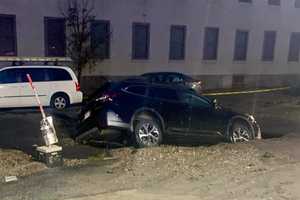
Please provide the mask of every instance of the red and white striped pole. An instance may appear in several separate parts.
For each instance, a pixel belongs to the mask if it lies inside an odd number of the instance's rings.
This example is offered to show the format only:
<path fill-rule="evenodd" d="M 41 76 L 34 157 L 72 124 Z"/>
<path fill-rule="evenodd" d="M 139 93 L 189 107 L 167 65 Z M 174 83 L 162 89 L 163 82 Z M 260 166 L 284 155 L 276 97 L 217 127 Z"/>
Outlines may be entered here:
<path fill-rule="evenodd" d="M 27 74 L 27 78 L 32 89 L 33 89 L 35 96 L 36 99 L 38 103 L 40 111 L 42 115 L 43 119 L 46 119 L 46 116 L 42 105 L 38 96 L 37 90 L 36 89 L 33 84 L 30 74 Z"/>

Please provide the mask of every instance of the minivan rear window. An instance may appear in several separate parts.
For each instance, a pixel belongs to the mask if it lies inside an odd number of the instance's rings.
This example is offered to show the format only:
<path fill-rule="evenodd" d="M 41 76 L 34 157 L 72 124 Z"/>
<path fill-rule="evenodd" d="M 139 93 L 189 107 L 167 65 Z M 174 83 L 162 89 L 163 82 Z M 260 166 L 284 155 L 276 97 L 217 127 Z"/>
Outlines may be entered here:
<path fill-rule="evenodd" d="M 33 82 L 39 82 L 46 81 L 46 69 L 42 68 L 24 68 L 22 69 L 21 78 L 22 82 L 28 82 L 27 75 L 28 74 L 30 75 Z"/>
<path fill-rule="evenodd" d="M 47 71 L 49 78 L 50 81 L 65 81 L 72 80 L 72 78 L 70 74 L 66 70 L 62 69 L 52 69 L 48 68 Z"/>

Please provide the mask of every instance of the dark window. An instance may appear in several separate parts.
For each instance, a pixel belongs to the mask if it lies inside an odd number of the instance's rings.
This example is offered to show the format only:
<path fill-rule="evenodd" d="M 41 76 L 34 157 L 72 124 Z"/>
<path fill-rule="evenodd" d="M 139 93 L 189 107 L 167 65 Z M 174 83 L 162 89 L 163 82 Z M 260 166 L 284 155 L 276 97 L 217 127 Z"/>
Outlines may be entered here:
<path fill-rule="evenodd" d="M 17 55 L 16 40 L 16 19 L 14 15 L 0 15 L 0 56 L 15 56 Z"/>
<path fill-rule="evenodd" d="M 0 74 L 0 83 L 5 84 L 13 83 L 17 83 L 21 82 L 20 77 L 20 70 L 18 69 L 6 69 L 8 70 L 1 71 Z"/>
<path fill-rule="evenodd" d="M 61 57 L 66 56 L 66 48 L 65 23 L 65 19 L 61 18 L 51 18 L 47 17 L 44 19 L 45 29 L 45 40 L 46 56 Z"/>
<path fill-rule="evenodd" d="M 205 28 L 204 45 L 203 59 L 206 60 L 216 60 L 217 58 L 218 44 L 218 40 L 219 30 L 218 28 L 214 28 L 208 27 L 209 28 Z"/>
<path fill-rule="evenodd" d="M 98 20 L 91 22 L 91 46 L 94 50 L 96 56 L 103 59 L 108 59 L 110 56 L 110 25 L 109 21 L 105 21 Z"/>
<path fill-rule="evenodd" d="M 72 80 L 72 78 L 70 74 L 66 70 L 62 69 L 52 69 L 48 68 L 47 70 L 47 74 L 48 74 L 50 80 L 53 81 L 65 81 Z"/>
<path fill-rule="evenodd" d="M 247 31 L 242 31 L 238 30 L 237 32 L 236 30 L 235 45 L 234 56 L 234 60 L 239 61 L 245 61 L 247 58 L 247 54 L 248 42 L 249 32 Z"/>
<path fill-rule="evenodd" d="M 185 43 L 186 31 L 186 27 L 184 26 L 171 26 L 170 37 L 170 46 L 169 59 L 172 60 L 183 60 L 185 57 Z"/>
<path fill-rule="evenodd" d="M 290 37 L 289 52 L 288 57 L 288 61 L 299 61 L 300 44 L 300 33 L 292 33 Z"/>
<path fill-rule="evenodd" d="M 246 3 L 252 3 L 252 0 L 239 0 L 239 2 Z"/>
<path fill-rule="evenodd" d="M 265 31 L 264 34 L 263 51 L 262 60 L 265 61 L 272 61 L 274 59 L 274 55 L 276 39 L 276 32 L 274 31 Z"/>
<path fill-rule="evenodd" d="M 46 80 L 46 70 L 42 68 L 24 68 L 22 69 L 21 78 L 22 82 L 28 82 L 27 75 L 28 74 L 30 75 L 33 82 L 41 82 Z"/>
<path fill-rule="evenodd" d="M 295 0 L 295 8 L 300 8 L 300 0 Z"/>
<path fill-rule="evenodd" d="M 188 104 L 193 107 L 211 107 L 211 106 L 210 102 L 206 99 L 202 97 L 196 96 L 190 93 L 181 93 L 180 98 L 181 98 L 181 102 Z"/>
<path fill-rule="evenodd" d="M 162 88 L 158 87 L 154 88 L 153 87 L 149 89 L 149 97 L 154 98 L 162 99 L 167 100 L 176 101 L 178 100 L 178 96 L 177 95 L 176 90 L 166 88 Z"/>
<path fill-rule="evenodd" d="M 279 6 L 280 4 L 280 0 L 268 0 L 268 4 L 271 5 L 275 5 Z"/>
<path fill-rule="evenodd" d="M 130 87 L 129 87 L 125 90 L 128 92 L 139 95 L 145 95 L 146 91 L 146 88 L 143 86 L 132 86 Z"/>
<path fill-rule="evenodd" d="M 183 83 L 184 81 L 183 77 L 179 75 L 168 75 L 166 78 L 165 82 L 168 83 Z"/>
<path fill-rule="evenodd" d="M 148 59 L 149 57 L 149 53 L 150 35 L 150 26 L 149 24 L 135 23 L 133 25 L 132 52 L 132 58 L 135 59 Z"/>

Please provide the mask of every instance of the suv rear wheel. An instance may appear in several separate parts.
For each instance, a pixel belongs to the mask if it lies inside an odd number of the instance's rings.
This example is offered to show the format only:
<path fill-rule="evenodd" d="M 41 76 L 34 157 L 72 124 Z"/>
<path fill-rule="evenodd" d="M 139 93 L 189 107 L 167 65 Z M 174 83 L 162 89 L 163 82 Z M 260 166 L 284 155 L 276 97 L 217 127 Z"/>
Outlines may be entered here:
<path fill-rule="evenodd" d="M 135 139 L 138 147 L 151 147 L 160 145 L 162 141 L 162 131 L 161 127 L 158 122 L 157 122 L 153 119 L 138 119 L 136 123 L 134 129 Z"/>
<path fill-rule="evenodd" d="M 58 93 L 60 94 L 55 94 L 51 99 L 50 107 L 51 105 L 51 107 L 56 109 L 57 110 L 61 111 L 65 109 L 69 106 L 69 99 L 67 95 L 63 93 Z"/>

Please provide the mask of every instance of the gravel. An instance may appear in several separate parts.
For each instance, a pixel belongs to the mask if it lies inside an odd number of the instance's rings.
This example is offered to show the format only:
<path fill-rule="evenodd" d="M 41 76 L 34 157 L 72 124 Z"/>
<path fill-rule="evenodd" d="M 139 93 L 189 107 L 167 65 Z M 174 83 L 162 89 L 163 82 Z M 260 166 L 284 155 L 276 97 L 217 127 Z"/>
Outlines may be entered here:
<path fill-rule="evenodd" d="M 128 187 L 128 183 L 133 184 L 130 186 L 137 188 L 153 184 L 158 181 L 164 181 L 178 178 L 193 181 L 219 180 L 221 176 L 223 180 L 238 181 L 241 177 L 257 173 L 263 173 L 272 170 L 272 166 L 276 167 L 276 163 L 283 162 L 288 158 L 273 155 L 268 152 L 263 152 L 259 150 L 251 143 L 243 144 L 220 144 L 208 147 L 188 147 L 166 146 L 144 149 L 135 149 L 125 148 L 112 151 L 113 155 L 120 158 L 119 161 L 111 165 L 110 173 L 119 176 L 114 181 L 119 184 L 122 183 Z"/>
<path fill-rule="evenodd" d="M 33 162 L 32 157 L 18 150 L 8 150 L 0 149 L 0 179 L 4 179 L 1 177 L 8 176 L 25 176 L 45 170 L 47 168 L 44 164 L 37 162 Z"/>

